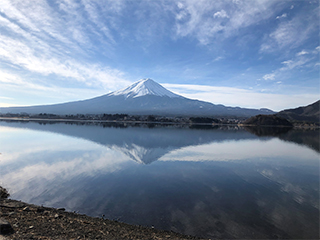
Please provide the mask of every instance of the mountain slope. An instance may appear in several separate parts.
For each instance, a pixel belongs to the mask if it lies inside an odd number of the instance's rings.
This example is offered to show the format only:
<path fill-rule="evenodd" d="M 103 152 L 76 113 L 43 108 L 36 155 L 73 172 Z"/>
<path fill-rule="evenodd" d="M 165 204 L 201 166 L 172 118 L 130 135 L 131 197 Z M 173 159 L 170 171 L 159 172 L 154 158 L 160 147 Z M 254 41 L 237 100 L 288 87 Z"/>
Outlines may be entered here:
<path fill-rule="evenodd" d="M 292 109 L 283 110 L 276 114 L 276 116 L 284 118 L 291 121 L 302 121 L 315 122 L 319 122 L 320 120 L 320 100 L 316 101 L 316 102 L 309 105 L 296 108 Z"/>
<path fill-rule="evenodd" d="M 273 114 L 272 110 L 264 109 L 259 110 L 255 109 L 248 109 L 236 107 L 226 107 L 222 105 L 217 105 L 207 102 L 185 98 L 166 89 L 159 84 L 150 79 L 143 79 L 122 90 L 117 91 L 98 97 L 86 100 L 52 105 L 48 105 L 27 107 L 22 107 L 0 108 L 0 113 L 19 113 L 24 112 L 30 114 L 48 113 L 61 115 L 68 114 L 99 114 L 106 113 L 110 114 L 121 113 L 136 115 L 171 115 L 175 116 L 180 115 L 186 115 L 190 116 L 194 115 L 201 116 L 222 116 L 247 117 L 262 114 Z"/>

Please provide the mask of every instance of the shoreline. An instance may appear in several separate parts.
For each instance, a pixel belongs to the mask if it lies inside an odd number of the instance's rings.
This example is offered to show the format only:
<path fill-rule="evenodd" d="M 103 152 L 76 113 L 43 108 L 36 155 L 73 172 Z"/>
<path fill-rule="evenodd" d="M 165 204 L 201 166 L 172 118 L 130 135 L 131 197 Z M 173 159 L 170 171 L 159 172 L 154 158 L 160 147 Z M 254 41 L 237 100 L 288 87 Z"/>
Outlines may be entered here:
<path fill-rule="evenodd" d="M 0 239 L 133 239 L 131 240 L 141 239 L 202 239 L 194 236 L 188 236 L 170 231 L 160 230 L 148 227 L 128 224 L 112 220 L 100 218 L 90 217 L 86 215 L 66 211 L 62 208 L 57 209 L 48 207 L 39 206 L 7 198 L 0 198 L 0 224 L 1 228 L 0 233 Z M 7 222 L 10 226 L 6 225 Z"/>
<path fill-rule="evenodd" d="M 44 118 L 46 119 L 38 118 L 32 118 L 10 117 L 0 117 L 0 121 L 10 121 L 35 122 L 68 123 L 74 123 L 101 124 L 106 123 L 115 124 L 119 124 L 137 125 L 157 125 L 162 126 L 160 125 L 167 126 L 165 125 L 176 126 L 210 126 L 214 127 L 219 126 L 247 127 L 252 127 L 275 128 L 285 128 L 290 129 L 288 128 L 297 129 L 320 129 L 320 126 L 314 125 L 312 123 L 308 124 L 302 123 L 294 123 L 293 126 L 271 125 L 259 125 L 239 123 L 235 124 L 236 123 L 198 123 L 182 122 L 184 121 L 178 122 L 169 122 L 147 121 L 141 121 L 119 120 L 108 120 L 86 119 L 77 119 L 55 118 Z"/>
<path fill-rule="evenodd" d="M 42 121 L 55 122 L 69 122 L 90 123 L 113 123 L 134 124 L 148 124 L 169 125 L 207 125 L 211 126 L 220 125 L 232 125 L 237 126 L 237 124 L 232 124 L 214 123 L 216 124 L 208 123 L 193 123 L 181 121 L 182 122 L 170 122 L 150 121 L 141 121 L 121 120 L 107 120 L 87 119 L 77 119 L 57 118 L 29 118 L 9 117 L 0 117 L 0 121 L 4 120 L 17 121 L 33 121 L 38 122 Z"/>

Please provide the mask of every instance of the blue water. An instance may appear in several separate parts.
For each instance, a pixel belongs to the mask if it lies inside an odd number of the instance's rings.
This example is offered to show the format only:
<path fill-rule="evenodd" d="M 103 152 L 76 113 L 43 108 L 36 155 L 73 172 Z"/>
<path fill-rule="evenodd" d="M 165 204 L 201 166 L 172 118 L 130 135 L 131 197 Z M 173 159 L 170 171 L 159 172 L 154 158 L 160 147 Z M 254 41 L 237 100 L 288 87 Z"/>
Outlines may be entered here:
<path fill-rule="evenodd" d="M 8 189 L 12 198 L 35 204 L 53 207 L 63 207 L 70 211 L 75 211 L 93 216 L 119 220 L 127 223 L 154 227 L 202 237 L 262 239 L 276 238 L 319 239 L 319 131 L 286 130 L 273 133 L 269 131 L 249 131 L 236 127 L 204 129 L 184 127 L 111 126 L 107 125 L 51 123 L 21 122 L 9 122 L 1 121 L 0 126 L 0 185 Z"/>

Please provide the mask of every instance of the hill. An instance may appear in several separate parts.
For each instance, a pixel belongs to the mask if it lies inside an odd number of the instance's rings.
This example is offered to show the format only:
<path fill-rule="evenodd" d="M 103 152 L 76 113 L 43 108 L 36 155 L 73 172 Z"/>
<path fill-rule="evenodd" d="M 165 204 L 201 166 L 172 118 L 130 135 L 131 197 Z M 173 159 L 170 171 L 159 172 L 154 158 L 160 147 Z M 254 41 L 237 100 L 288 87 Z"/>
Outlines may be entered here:
<path fill-rule="evenodd" d="M 306 106 L 299 107 L 297 108 L 284 110 L 279 112 L 280 113 L 274 114 L 278 117 L 281 117 L 286 119 L 290 121 L 297 121 L 312 122 L 319 123 L 320 121 L 320 100 L 316 101 L 316 102 Z"/>
<path fill-rule="evenodd" d="M 260 126 L 280 126 L 291 127 L 294 125 L 284 118 L 278 117 L 275 115 L 258 115 L 253 117 L 252 117 L 243 122 L 243 124 L 247 125 Z"/>

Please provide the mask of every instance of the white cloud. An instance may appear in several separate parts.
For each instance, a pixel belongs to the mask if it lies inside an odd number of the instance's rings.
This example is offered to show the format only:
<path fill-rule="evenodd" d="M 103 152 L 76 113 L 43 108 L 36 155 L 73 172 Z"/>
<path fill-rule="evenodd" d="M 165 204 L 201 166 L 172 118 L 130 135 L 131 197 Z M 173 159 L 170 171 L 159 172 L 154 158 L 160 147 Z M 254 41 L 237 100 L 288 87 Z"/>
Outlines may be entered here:
<path fill-rule="evenodd" d="M 314 11 L 308 12 L 308 15 L 302 14 L 297 15 L 289 20 L 285 20 L 280 22 L 276 29 L 271 32 L 265 39 L 260 48 L 260 52 L 272 52 L 276 51 L 280 49 L 291 49 L 296 48 L 302 45 L 308 38 L 309 40 L 310 35 L 318 31 L 319 23 L 319 8 Z"/>
<path fill-rule="evenodd" d="M 219 61 L 225 58 L 221 56 L 216 57 L 213 61 Z"/>
<path fill-rule="evenodd" d="M 214 15 L 214 18 L 229 18 L 229 17 L 226 12 L 225 10 L 221 10 L 221 11 L 214 13 L 213 17 Z"/>
<path fill-rule="evenodd" d="M 130 83 L 123 79 L 124 73 L 118 70 L 102 64 L 88 62 L 85 64 L 80 61 L 81 57 L 87 57 L 86 52 L 75 43 L 86 45 L 90 51 L 90 40 L 84 32 L 83 26 L 86 27 L 86 20 L 75 10 L 79 7 L 78 3 L 71 1 L 58 2 L 61 10 L 66 11 L 70 14 L 65 18 L 58 16 L 56 12 L 48 5 L 46 1 L 29 2 L 23 1 L 14 2 L 5 0 L 0 2 L 0 30 L 4 29 L 3 33 L 0 39 L 0 60 L 26 72 L 39 74 L 46 77 L 46 84 L 56 85 L 55 84 L 53 75 L 60 80 L 64 80 L 70 83 L 75 82 L 80 82 L 88 86 L 93 86 L 110 90 L 114 90 Z M 21 83 L 21 79 L 15 79 L 15 84 L 20 84 L 24 87 L 28 81 L 30 86 L 34 85 L 35 89 L 39 89 L 40 84 L 36 85 L 30 80 L 24 80 Z M 98 16 L 90 15 L 90 19 L 101 29 Z M 6 77 L 0 80 L 3 82 L 11 78 Z M 116 7 L 119 4 L 109 4 Z M 70 23 L 72 27 L 66 27 Z M 108 38 L 112 43 L 112 37 Z M 14 34 L 4 34 L 10 32 Z"/>
<path fill-rule="evenodd" d="M 42 74 L 46 76 L 53 74 L 65 78 L 71 78 L 76 81 L 84 82 L 85 84 L 106 87 L 110 84 L 111 89 L 118 85 L 122 85 L 125 81 L 122 79 L 123 73 L 115 69 L 100 66 L 96 64 L 88 64 L 84 65 L 72 59 L 66 59 L 62 60 L 52 56 L 40 54 L 34 49 L 32 49 L 20 41 L 13 40 L 3 36 L 0 40 L 0 57 L 31 72 Z"/>
<path fill-rule="evenodd" d="M 37 91 L 44 92 L 48 93 L 49 91 L 54 89 L 55 88 L 50 88 L 33 82 L 28 79 L 28 80 L 23 79 L 23 78 L 16 74 L 4 71 L 0 69 L 0 85 L 3 90 L 5 85 L 7 86 L 9 85 L 12 87 L 16 87 L 21 89 L 24 91 L 36 90 Z"/>
<path fill-rule="evenodd" d="M 39 30 L 32 21 L 23 14 L 14 6 L 13 5 L 13 1 L 5 0 L 1 1 L 0 2 L 0 12 L 6 15 L 6 16 L 10 16 L 10 18 L 15 20 L 20 24 L 28 29 L 38 32 Z"/>
<path fill-rule="evenodd" d="M 7 99 L 12 100 L 14 98 L 8 97 L 0 96 L 0 99 Z"/>
<path fill-rule="evenodd" d="M 101 6 L 97 4 L 99 3 L 95 1 L 82 0 L 82 2 L 86 11 L 88 15 L 90 20 L 98 27 L 99 31 L 99 32 L 103 33 L 105 37 L 110 40 L 114 45 L 115 41 L 108 26 L 105 24 L 103 19 L 102 19 L 98 9 L 101 9 Z M 112 1 L 110 2 L 108 2 L 108 4 L 112 5 Z"/>
<path fill-rule="evenodd" d="M 293 21 L 289 21 L 289 22 L 282 23 L 274 32 L 270 34 L 270 37 L 281 47 L 287 46 L 288 45 L 296 41 L 298 39 L 294 37 L 298 35 L 298 28 L 297 30 L 296 25 Z"/>
<path fill-rule="evenodd" d="M 272 74 L 267 74 L 262 77 L 264 80 L 275 80 L 275 76 L 276 77 L 274 73 L 270 73 Z"/>
<path fill-rule="evenodd" d="M 171 38 L 180 38 L 189 37 L 194 38 L 201 44 L 205 45 L 237 35 L 245 28 L 258 25 L 266 20 L 275 21 L 275 17 L 283 12 L 283 7 L 287 4 L 279 4 L 279 0 L 241 1 L 233 1 L 183 0 L 175 2 L 161 1 L 138 1 L 128 5 L 126 1 L 72 0 L 58 0 L 51 2 L 46 0 L 32 1 L 15 0 L 17 1 L 3 0 L 0 4 L 0 60 L 1 70 L 8 70 L 12 76 L 0 79 L 2 85 L 15 87 L 19 85 L 39 92 L 51 89 L 60 89 L 63 84 L 71 89 L 81 88 L 115 90 L 129 84 L 126 80 L 126 73 L 108 64 L 126 66 L 125 60 L 119 64 L 124 55 L 117 55 L 117 60 L 112 62 L 116 50 L 120 49 L 122 40 L 130 35 L 129 41 L 144 43 L 140 47 L 148 45 L 148 39 L 154 39 L 158 43 L 164 35 Z M 312 25 L 305 24 L 314 16 L 300 22 L 301 16 L 291 19 L 291 14 L 289 18 L 284 18 L 280 21 L 276 21 L 279 25 L 269 33 L 262 45 L 262 51 L 272 51 L 301 44 L 308 38 L 308 34 L 315 29 L 316 23 Z M 282 66 L 271 73 L 262 75 L 269 80 L 280 79 L 277 74 L 281 71 L 298 68 L 305 65 L 301 60 L 291 58 L 291 62 L 284 61 Z M 310 57 L 315 50 L 302 50 L 297 57 Z M 223 58 L 216 54 L 214 61 L 218 61 Z M 220 55 L 230 57 L 221 50 Z M 195 69 L 196 67 L 188 65 L 188 69 Z M 146 73 L 134 73 L 139 76 Z M 308 51 L 309 55 L 301 53 Z M 135 10 L 130 13 L 126 10 Z M 301 35 L 296 39 L 297 34 Z"/>
<path fill-rule="evenodd" d="M 262 77 L 265 80 L 273 80 L 281 78 L 286 78 L 286 74 L 288 76 L 293 74 L 293 70 L 309 69 L 315 66 L 316 66 L 317 63 L 315 63 L 316 60 L 315 55 L 319 54 L 318 53 L 317 51 L 310 51 L 302 50 L 296 54 L 295 55 L 292 59 L 286 60 L 281 62 L 282 66 L 275 69 L 272 73 L 266 74 Z"/>
<path fill-rule="evenodd" d="M 287 14 L 285 13 L 280 16 L 277 16 L 276 19 L 286 18 L 287 16 Z"/>
<path fill-rule="evenodd" d="M 15 72 L 11 72 L 5 71 L 0 69 L 0 89 L 2 90 L 0 96 L 1 101 L 0 104 L 1 107 L 18 106 L 22 106 L 37 105 L 59 103 L 80 100 L 86 99 L 94 97 L 105 94 L 107 92 L 102 88 L 94 88 L 66 87 L 57 86 L 53 84 L 43 82 L 30 79 L 28 75 L 24 76 L 18 76 Z M 3 94 L 8 94 L 9 97 L 11 92 L 17 97 L 13 98 L 4 97 Z M 23 96 L 24 100 L 20 100 L 20 96 Z M 118 89 L 118 86 L 114 86 L 114 89 Z"/>
<path fill-rule="evenodd" d="M 235 4 L 229 1 L 196 1 L 186 0 L 181 4 L 179 4 L 179 10 L 176 14 L 176 33 L 178 37 L 182 37 L 191 36 L 196 38 L 200 43 L 205 45 L 218 38 L 223 39 L 227 37 L 236 35 L 240 29 L 245 28 L 249 26 L 258 24 L 261 21 L 268 18 L 273 15 L 273 9 L 277 1 L 240 1 Z M 225 10 L 220 9 L 228 9 L 228 15 Z"/>
<path fill-rule="evenodd" d="M 30 188 L 28 191 L 33 191 L 33 196 L 46 190 L 48 186 L 44 185 L 54 179 L 64 181 L 82 175 L 91 176 L 113 172 L 120 170 L 123 164 L 130 161 L 124 154 L 109 149 L 104 146 L 99 146 L 98 144 L 61 135 L 54 135 L 49 138 L 44 137 L 49 134 L 39 131 L 21 130 L 20 133 L 22 136 L 31 135 L 30 141 L 21 142 L 19 152 L 13 150 L 10 139 L 6 147 L 6 151 L 1 159 L 0 165 L 2 170 L 8 168 L 16 167 L 9 173 L 4 170 L 1 175 L 3 180 L 9 188 L 13 190 L 12 195 L 17 194 L 17 192 Z M 50 161 L 46 162 L 42 159 L 33 156 L 40 156 L 44 152 L 51 152 L 53 151 L 57 153 L 68 152 L 72 152 L 77 154 L 72 158 L 66 157 L 63 154 L 54 161 Z M 14 128 L 1 127 L 1 132 L 5 131 L 12 133 L 16 131 Z M 32 188 L 33 182 L 37 182 L 37 189 Z M 44 141 L 32 141 L 32 139 L 39 139 L 40 137 Z M 30 161 L 26 161 L 22 159 L 33 159 Z"/>
<path fill-rule="evenodd" d="M 16 84 L 18 85 L 24 82 L 22 80 L 19 76 L 12 74 L 11 74 L 0 69 L 0 82 L 3 83 L 7 83 Z"/>
<path fill-rule="evenodd" d="M 297 59 L 284 61 L 281 63 L 285 66 L 279 69 L 280 71 L 291 70 L 295 68 L 301 67 L 305 65 L 305 64 L 311 60 L 312 59 L 306 58 L 299 58 Z"/>
<path fill-rule="evenodd" d="M 71 45 L 72 43 L 67 37 L 62 34 L 66 31 L 61 31 L 64 29 L 64 25 L 59 17 L 49 6 L 46 1 L 42 0 L 37 1 L 37 4 L 31 1 L 9 1 L 5 0 L 0 2 L 0 6 L 1 12 L 9 19 L 16 22 L 25 29 L 32 34 L 36 36 L 40 35 L 43 37 L 54 39 L 62 43 Z"/>
<path fill-rule="evenodd" d="M 172 84 L 162 84 L 167 88 L 176 93 L 192 99 L 196 99 L 211 102 L 215 104 L 222 104 L 226 106 L 253 108 L 259 109 L 260 108 L 268 108 L 277 111 L 290 108 L 294 108 L 298 106 L 305 106 L 310 104 L 318 100 L 319 98 L 318 94 L 297 94 L 291 95 L 257 92 L 253 90 L 244 89 L 228 87 L 217 87 L 202 85 L 173 84 Z"/>
<path fill-rule="evenodd" d="M 8 103 L 4 103 L 0 102 L 0 107 L 15 107 L 20 106 L 22 105 Z"/>
<path fill-rule="evenodd" d="M 266 141 L 248 140 L 243 140 L 239 141 L 233 140 L 218 142 L 213 142 L 208 144 L 204 144 L 196 146 L 190 146 L 175 150 L 165 155 L 158 160 L 163 161 L 200 161 L 218 161 L 233 161 L 254 159 L 255 162 L 267 159 L 269 162 L 271 156 L 275 158 L 281 156 L 285 156 L 291 159 L 296 159 L 299 161 L 306 161 L 314 166 L 316 163 L 315 161 L 318 157 L 316 152 L 310 151 L 302 146 L 298 146 L 293 143 L 282 141 L 279 139 L 274 138 Z M 254 149 L 254 151 L 247 151 L 250 145 L 250 149 Z M 270 149 L 275 149 L 271 153 Z"/>
<path fill-rule="evenodd" d="M 297 52 L 297 56 L 299 56 L 308 54 L 310 53 L 304 50 L 300 51 L 298 54 Z"/>

